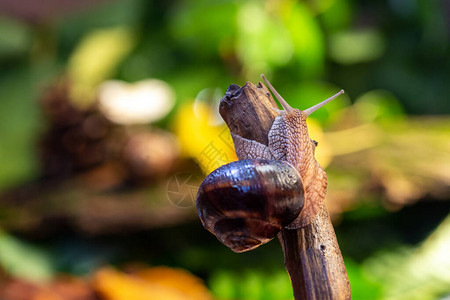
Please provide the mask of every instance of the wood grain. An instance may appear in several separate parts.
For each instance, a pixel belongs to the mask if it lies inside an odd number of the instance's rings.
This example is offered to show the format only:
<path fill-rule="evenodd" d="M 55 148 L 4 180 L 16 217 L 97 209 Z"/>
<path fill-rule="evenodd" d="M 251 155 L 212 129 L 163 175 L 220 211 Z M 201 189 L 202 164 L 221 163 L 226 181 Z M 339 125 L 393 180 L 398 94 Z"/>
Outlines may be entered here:
<path fill-rule="evenodd" d="M 225 95 L 220 102 L 219 111 L 222 117 L 232 132 L 241 136 L 241 137 L 259 142 L 268 146 L 268 133 L 275 118 L 278 114 L 273 108 L 278 108 L 269 91 L 263 84 L 259 83 L 256 85 L 248 81 L 241 89 L 238 85 L 232 84 L 227 90 Z"/>
<path fill-rule="evenodd" d="M 285 258 L 285 265 L 291 279 L 295 300 L 304 299 L 308 300 L 317 299 L 351 299 L 350 286 L 344 263 L 327 209 L 324 205 L 316 217 L 308 226 L 297 229 L 283 229 L 279 235 Z M 244 138 L 257 141 L 263 144 L 268 145 L 267 135 L 278 113 L 270 107 L 278 107 L 266 87 L 260 83 L 256 85 L 249 82 L 241 88 L 236 85 L 231 85 L 228 89 L 220 104 L 220 113 L 232 132 Z"/>

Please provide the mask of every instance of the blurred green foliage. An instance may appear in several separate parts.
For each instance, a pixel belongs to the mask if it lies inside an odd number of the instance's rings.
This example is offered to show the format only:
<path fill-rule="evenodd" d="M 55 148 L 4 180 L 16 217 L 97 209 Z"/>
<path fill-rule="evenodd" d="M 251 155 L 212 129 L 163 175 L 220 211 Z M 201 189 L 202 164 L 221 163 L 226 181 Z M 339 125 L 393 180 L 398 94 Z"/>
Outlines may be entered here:
<path fill-rule="evenodd" d="M 176 108 L 155 126 L 170 130 L 174 129 L 174 117 L 182 105 L 191 103 L 204 88 L 225 90 L 231 83 L 258 82 L 260 73 L 264 73 L 292 107 L 307 108 L 344 87 L 346 94 L 313 115 L 324 131 L 346 128 L 343 109 L 354 103 L 358 124 L 374 123 L 381 132 L 391 134 L 389 148 L 396 139 L 429 141 L 433 144 L 395 152 L 391 147 L 377 157 L 383 165 L 378 171 L 402 161 L 405 172 L 428 170 L 423 176 L 432 181 L 434 174 L 448 172 L 442 157 L 434 155 L 433 149 L 449 149 L 440 141 L 448 139 L 448 121 L 424 127 L 419 123 L 405 123 L 414 116 L 434 115 L 436 120 L 447 120 L 450 112 L 450 28 L 449 4 L 445 1 L 414 0 L 370 1 L 328 0 L 295 1 L 289 0 L 251 1 L 223 0 L 182 0 L 160 1 L 125 0 L 91 4 L 74 12 L 58 13 L 33 22 L 6 12 L 0 19 L 0 191 L 39 178 L 38 141 L 47 124 L 40 111 L 39 101 L 49 85 L 61 78 L 68 78 L 74 87 L 91 93 L 75 94 L 73 102 L 88 103 L 95 101 L 95 88 L 101 81 L 112 79 L 134 82 L 149 78 L 165 80 L 176 92 Z M 288 276 L 282 268 L 282 255 L 275 242 L 250 254 L 234 255 L 196 224 L 132 234 L 94 238 L 81 237 L 72 232 L 46 240 L 38 237 L 18 237 L 5 233 L 0 233 L 0 267 L 11 275 L 30 280 L 49 279 L 56 271 L 84 275 L 105 263 L 125 264 L 136 259 L 154 265 L 164 264 L 186 268 L 203 277 L 218 299 L 290 299 L 291 293 Z M 348 208 L 336 230 L 346 262 L 354 299 L 438 299 L 449 295 L 448 259 L 440 263 L 448 269 L 435 268 L 420 278 L 413 273 L 423 271 L 435 262 L 425 265 L 413 264 L 422 260 L 431 261 L 433 250 L 440 249 L 429 235 L 435 231 L 448 249 L 448 219 L 441 223 L 449 211 L 449 194 L 444 194 L 440 203 L 435 205 L 436 195 L 428 193 L 420 196 L 426 200 L 414 207 L 391 213 L 378 203 L 384 201 L 379 193 L 369 191 L 357 206 Z M 355 192 L 362 177 L 370 177 L 362 163 L 356 170 L 329 168 L 330 183 L 347 185 Z M 413 187 L 426 181 L 414 174 L 407 174 L 406 179 Z M 417 151 L 429 153 L 429 161 L 414 161 Z M 354 152 L 365 148 L 364 141 L 355 140 Z M 443 181 L 435 183 L 445 188 L 450 184 Z M 427 163 L 441 168 L 423 167 Z M 448 251 L 439 254 L 448 258 Z M 381 141 L 390 139 L 383 135 Z M 409 269 L 413 265 L 421 269 Z"/>
<path fill-rule="evenodd" d="M 5 233 L 0 233 L 0 264 L 7 272 L 13 276 L 27 280 L 39 282 L 44 282 L 51 279 L 55 275 L 54 273 L 55 269 L 51 259 L 51 253 L 42 248 L 23 241 Z"/>
<path fill-rule="evenodd" d="M 37 104 L 34 98 L 35 94 L 30 84 L 31 78 L 30 73 L 25 70 L 18 70 L 4 77 L 0 82 L 0 115 L 0 162 L 2 166 L 0 170 L 0 189 L 16 184 L 32 178 L 36 176 L 37 166 L 35 146 L 39 132 L 40 123 Z"/>

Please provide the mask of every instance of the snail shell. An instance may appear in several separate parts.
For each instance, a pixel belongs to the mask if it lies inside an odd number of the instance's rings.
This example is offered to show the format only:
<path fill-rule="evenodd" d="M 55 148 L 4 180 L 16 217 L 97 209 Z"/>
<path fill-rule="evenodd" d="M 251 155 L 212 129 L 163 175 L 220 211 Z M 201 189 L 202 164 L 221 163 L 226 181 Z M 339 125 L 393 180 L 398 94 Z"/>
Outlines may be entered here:
<path fill-rule="evenodd" d="M 247 159 L 230 163 L 219 168 L 208 175 L 200 186 L 197 197 L 197 207 L 199 215 L 204 227 L 214 234 L 224 244 L 229 247 L 235 252 L 242 252 L 254 249 L 260 245 L 266 243 L 275 237 L 282 228 L 294 221 L 299 214 L 304 204 L 304 190 L 300 176 L 297 170 L 290 165 L 281 161 L 258 159 Z"/>

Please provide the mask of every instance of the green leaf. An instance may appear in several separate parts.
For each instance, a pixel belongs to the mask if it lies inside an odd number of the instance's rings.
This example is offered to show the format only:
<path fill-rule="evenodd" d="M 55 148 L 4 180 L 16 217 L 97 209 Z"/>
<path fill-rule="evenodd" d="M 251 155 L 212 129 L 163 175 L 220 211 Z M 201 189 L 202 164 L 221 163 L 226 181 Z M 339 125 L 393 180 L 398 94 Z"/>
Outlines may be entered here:
<path fill-rule="evenodd" d="M 331 35 L 329 43 L 330 43 L 330 56 L 335 62 L 346 65 L 369 62 L 378 59 L 384 54 L 386 46 L 385 41 L 381 34 L 374 29 L 359 29 L 357 30 L 351 30 L 339 32 Z"/>
<path fill-rule="evenodd" d="M 322 31 L 318 23 L 311 10 L 304 4 L 300 2 L 291 1 L 287 0 L 282 7 L 281 15 L 285 26 L 289 30 L 294 48 L 294 53 L 299 63 L 299 73 L 310 78 L 314 76 L 319 76 L 323 69 L 325 56 L 324 39 Z"/>
<path fill-rule="evenodd" d="M 236 299 L 236 283 L 233 276 L 230 272 L 224 271 L 216 271 L 212 276 L 209 282 L 209 285 L 213 295 L 219 299 Z"/>
<path fill-rule="evenodd" d="M 33 178 L 37 172 L 36 147 L 37 138 L 39 131 L 39 119 L 37 103 L 34 100 L 35 93 L 31 81 L 32 75 L 28 72 L 19 72 L 11 73 L 0 82 L 0 166 L 0 190 L 4 188 L 29 179 Z"/>
<path fill-rule="evenodd" d="M 376 120 L 380 120 L 404 119 L 404 114 L 403 107 L 395 96 L 391 92 L 384 90 L 372 90 L 358 97 L 355 103 L 355 108 L 359 118 L 364 122 L 371 122 Z"/>
<path fill-rule="evenodd" d="M 12 19 L 1 17 L 0 20 L 0 58 L 4 58 L 8 56 L 15 55 L 18 53 L 26 53 L 31 45 L 31 36 L 29 28 L 24 24 Z"/>
<path fill-rule="evenodd" d="M 289 30 L 283 24 L 281 19 L 271 15 L 268 12 L 261 3 L 251 1 L 241 5 L 237 18 L 238 30 L 239 28 L 236 50 L 238 56 L 250 74 L 258 74 L 268 67 L 280 66 L 285 65 L 293 58 L 294 47 Z"/>
<path fill-rule="evenodd" d="M 38 282 L 48 280 L 53 276 L 55 271 L 52 262 L 50 254 L 44 250 L 38 247 L 18 239 L 5 233 L 0 233 L 0 265 L 11 276 L 31 281 Z"/>

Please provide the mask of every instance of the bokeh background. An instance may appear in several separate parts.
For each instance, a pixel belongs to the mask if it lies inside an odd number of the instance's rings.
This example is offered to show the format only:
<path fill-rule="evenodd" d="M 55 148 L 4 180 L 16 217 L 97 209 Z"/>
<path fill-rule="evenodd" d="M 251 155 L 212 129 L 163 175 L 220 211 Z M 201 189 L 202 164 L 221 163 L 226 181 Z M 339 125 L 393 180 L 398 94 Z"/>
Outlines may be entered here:
<path fill-rule="evenodd" d="M 291 105 L 303 110 L 345 88 L 346 93 L 309 117 L 310 136 L 319 142 L 317 156 L 330 178 L 327 201 L 349 275 L 354 299 L 450 299 L 450 2 L 443 0 L 389 0 L 381 1 L 309 0 L 229 1 L 225 0 L 115 1 L 0 0 L 0 298 L 8 300 L 25 299 L 293 299 L 289 279 L 283 267 L 283 254 L 277 240 L 248 253 L 234 254 L 201 226 L 194 204 L 197 188 L 208 172 L 235 159 L 229 133 L 217 112 L 218 103 L 229 85 L 259 82 L 263 72 Z"/>

